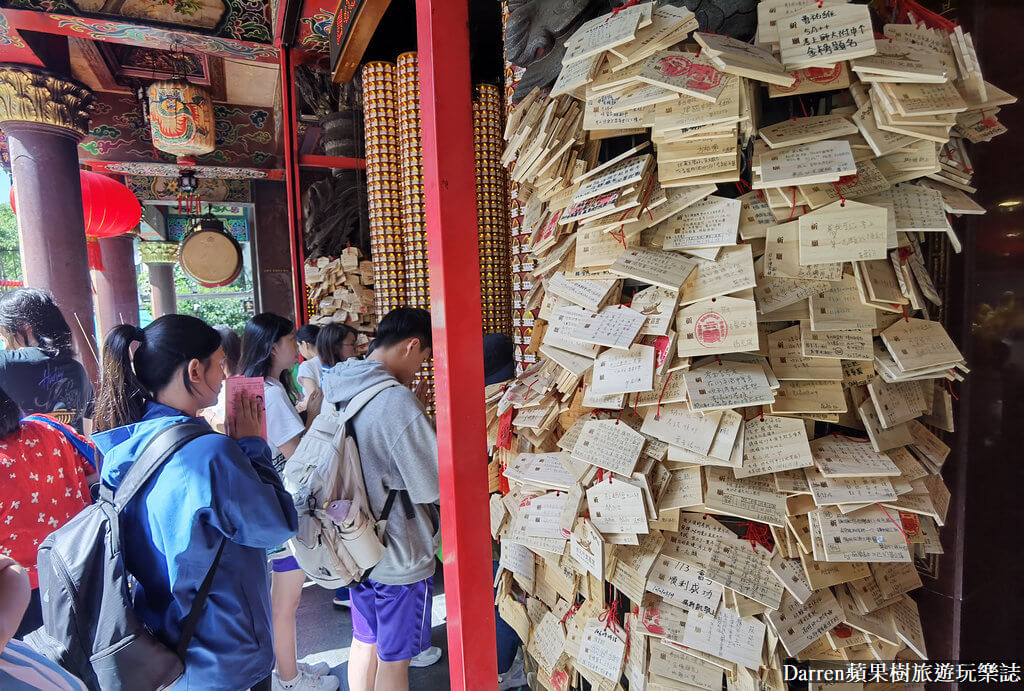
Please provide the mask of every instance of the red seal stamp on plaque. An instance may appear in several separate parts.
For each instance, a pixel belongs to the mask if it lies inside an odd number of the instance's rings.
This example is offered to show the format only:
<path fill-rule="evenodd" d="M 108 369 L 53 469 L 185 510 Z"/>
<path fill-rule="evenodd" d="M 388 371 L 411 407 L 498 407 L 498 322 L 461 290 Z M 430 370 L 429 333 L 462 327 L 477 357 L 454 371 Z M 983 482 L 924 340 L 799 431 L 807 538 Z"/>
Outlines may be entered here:
<path fill-rule="evenodd" d="M 710 90 L 720 85 L 722 76 L 713 66 L 694 62 L 681 56 L 672 56 L 663 58 L 659 62 L 659 70 L 668 77 L 678 77 L 687 79 L 686 87 L 698 90 Z"/>
<path fill-rule="evenodd" d="M 728 334 L 728 325 L 725 319 L 720 315 L 714 312 L 710 312 L 702 315 L 698 318 L 694 326 L 695 339 L 703 346 L 711 346 L 724 340 Z"/>
<path fill-rule="evenodd" d="M 841 63 L 838 63 L 832 67 L 813 67 L 797 70 L 790 73 L 796 78 L 790 87 L 777 86 L 775 90 L 780 94 L 796 92 L 805 79 L 815 84 L 822 85 L 828 85 L 839 80 L 843 72 L 843 67 Z"/>
<path fill-rule="evenodd" d="M 845 639 L 850 638 L 853 634 L 853 629 L 845 624 L 840 624 L 834 627 L 832 631 L 835 636 L 840 639 Z"/>
<path fill-rule="evenodd" d="M 806 68 L 805 73 L 808 80 L 818 84 L 830 84 L 839 79 L 842 73 L 843 68 L 841 63 L 837 63 L 832 67 L 828 68 L 822 67 L 814 67 Z"/>

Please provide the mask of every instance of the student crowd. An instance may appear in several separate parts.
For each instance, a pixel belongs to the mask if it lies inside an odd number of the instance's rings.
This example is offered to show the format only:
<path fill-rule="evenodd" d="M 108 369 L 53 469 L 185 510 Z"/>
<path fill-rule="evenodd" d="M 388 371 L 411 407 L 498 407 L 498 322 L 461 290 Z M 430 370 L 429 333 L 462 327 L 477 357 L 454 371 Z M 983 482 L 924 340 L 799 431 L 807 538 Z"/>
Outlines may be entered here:
<path fill-rule="evenodd" d="M 390 492 L 400 493 L 411 510 L 390 512 L 386 522 L 384 555 L 367 577 L 335 593 L 335 605 L 351 606 L 353 637 L 348 665 L 348 685 L 355 691 L 408 689 L 408 667 L 434 664 L 442 653 L 430 644 L 432 585 L 440 534 L 437 448 L 434 427 L 411 384 L 431 349 L 430 314 L 423 309 L 399 308 L 384 316 L 365 357 L 358 355 L 357 333 L 341 324 L 296 329 L 289 319 L 267 312 L 250 319 L 242 335 L 186 315 L 165 315 L 144 328 L 121 324 L 105 335 L 98 392 L 73 352 L 71 331 L 50 294 L 23 287 L 0 297 L 0 477 L 0 689 L 77 689 L 96 686 L 95 680 L 77 678 L 32 647 L 36 640 L 59 636 L 69 622 L 53 621 L 55 593 L 40 593 L 36 551 L 45 538 L 83 512 L 101 491 L 112 497 L 149 444 L 171 426 L 196 423 L 213 428 L 179 447 L 120 511 L 118 525 L 125 568 L 132 578 L 131 606 L 138 619 L 171 651 L 184 640 L 184 671 L 173 689 L 334 690 L 340 686 L 325 664 L 307 665 L 296 658 L 296 613 L 306 578 L 287 545 L 297 530 L 296 508 L 280 474 L 321 410 L 330 405 L 340 412 L 363 390 L 391 380 L 402 385 L 383 388 L 349 421 L 349 433 L 356 441 L 371 512 L 380 518 Z M 489 347 L 488 372 L 511 379 L 511 342 L 500 336 Z M 241 394 L 235 402 L 226 401 L 224 380 L 233 376 L 263 378 L 263 396 Z M 188 616 L 200 591 L 200 613 L 193 632 Z"/>

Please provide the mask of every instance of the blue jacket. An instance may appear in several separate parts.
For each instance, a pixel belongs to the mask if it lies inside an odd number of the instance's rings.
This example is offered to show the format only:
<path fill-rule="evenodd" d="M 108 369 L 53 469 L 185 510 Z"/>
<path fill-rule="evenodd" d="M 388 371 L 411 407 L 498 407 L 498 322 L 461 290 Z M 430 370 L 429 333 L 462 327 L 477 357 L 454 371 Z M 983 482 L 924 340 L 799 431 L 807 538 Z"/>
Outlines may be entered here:
<path fill-rule="evenodd" d="M 245 689 L 267 677 L 273 668 L 272 630 L 266 550 L 286 542 L 297 530 L 297 519 L 292 500 L 272 466 L 267 445 L 261 438 L 250 437 L 235 441 L 221 434 L 198 437 L 176 453 L 122 513 L 121 532 L 126 566 L 138 582 L 134 600 L 136 612 L 157 635 L 173 648 L 180 636 L 180 628 L 223 540 L 227 540 L 204 612 L 186 654 L 186 672 L 176 689 L 230 690 Z M 102 482 L 116 489 L 125 476 L 139 450 L 161 429 L 188 418 L 177 410 L 150 401 L 140 422 L 93 435 L 93 440 L 103 455 Z"/>

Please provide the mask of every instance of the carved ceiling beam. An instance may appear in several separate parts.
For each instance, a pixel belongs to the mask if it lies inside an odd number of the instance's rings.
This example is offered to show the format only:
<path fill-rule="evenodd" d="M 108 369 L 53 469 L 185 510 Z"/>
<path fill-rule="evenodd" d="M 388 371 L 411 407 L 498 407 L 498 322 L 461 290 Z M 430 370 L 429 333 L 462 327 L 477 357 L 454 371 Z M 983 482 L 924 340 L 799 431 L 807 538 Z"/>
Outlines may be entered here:
<path fill-rule="evenodd" d="M 71 36 L 144 47 L 200 53 L 220 57 L 271 63 L 278 62 L 278 50 L 272 45 L 219 37 L 191 31 L 143 25 L 129 22 L 5 8 L 2 13 L 10 27 L 16 29 Z"/>
<path fill-rule="evenodd" d="M 129 88 L 118 84 L 99 48 L 95 42 L 82 38 L 70 37 L 69 42 L 73 50 L 81 54 L 100 86 L 100 91 L 127 93 L 131 92 Z"/>

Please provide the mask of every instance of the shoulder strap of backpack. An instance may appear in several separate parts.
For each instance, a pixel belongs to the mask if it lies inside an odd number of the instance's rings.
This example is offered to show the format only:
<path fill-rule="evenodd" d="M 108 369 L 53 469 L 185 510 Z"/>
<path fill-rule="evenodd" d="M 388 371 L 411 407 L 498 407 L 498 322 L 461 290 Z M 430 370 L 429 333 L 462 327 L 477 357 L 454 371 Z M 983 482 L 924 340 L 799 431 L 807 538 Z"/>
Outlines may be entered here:
<path fill-rule="evenodd" d="M 131 500 L 175 453 L 196 438 L 215 433 L 208 426 L 192 422 L 183 422 L 171 425 L 153 435 L 136 458 L 124 479 L 115 492 L 103 484 L 101 492 L 119 514 Z M 184 659 L 186 650 L 194 634 L 205 608 L 206 601 L 226 543 L 226 538 L 220 544 L 213 562 L 202 583 L 185 620 L 176 650 L 178 657 Z M 115 540 L 118 532 L 116 522 L 113 525 Z"/>
<path fill-rule="evenodd" d="M 116 491 L 102 484 L 101 495 L 113 504 L 119 514 L 131 500 L 169 459 L 175 453 L 188 443 L 197 438 L 209 434 L 214 434 L 213 430 L 199 423 L 184 422 L 171 425 L 155 434 L 137 456 L 128 472 Z"/>
<path fill-rule="evenodd" d="M 341 421 L 343 425 L 350 420 L 371 400 L 379 393 L 389 388 L 402 385 L 396 380 L 392 379 L 387 381 L 381 382 L 362 391 L 353 398 L 341 413 Z"/>
<path fill-rule="evenodd" d="M 224 547 L 227 540 L 223 539 L 214 560 L 195 598 L 183 625 L 176 651 L 179 658 L 184 659 L 187 648 L 193 636 L 204 611 L 207 597 L 211 589 L 214 576 L 219 564 Z"/>
<path fill-rule="evenodd" d="M 67 440 L 95 471 L 97 469 L 96 458 L 96 449 L 82 438 L 69 427 L 57 420 L 48 416 L 41 414 L 33 414 L 22 419 L 25 421 L 33 421 L 45 424 L 63 435 Z"/>
<path fill-rule="evenodd" d="M 395 499 L 400 497 L 406 519 L 411 521 L 415 516 L 415 511 L 407 490 L 398 490 L 392 489 L 389 492 L 378 521 L 386 521 L 393 507 Z"/>

